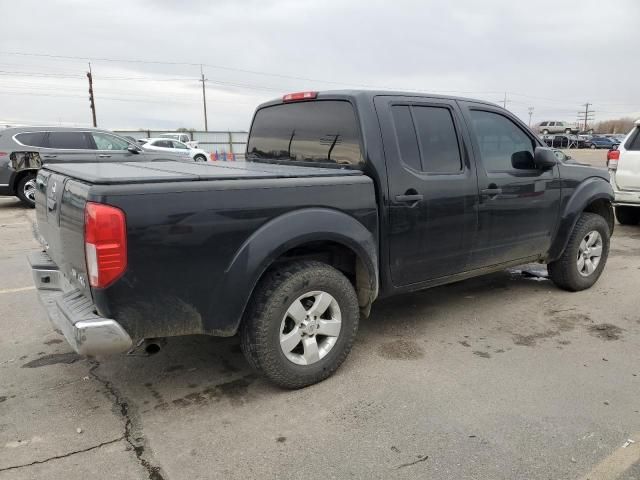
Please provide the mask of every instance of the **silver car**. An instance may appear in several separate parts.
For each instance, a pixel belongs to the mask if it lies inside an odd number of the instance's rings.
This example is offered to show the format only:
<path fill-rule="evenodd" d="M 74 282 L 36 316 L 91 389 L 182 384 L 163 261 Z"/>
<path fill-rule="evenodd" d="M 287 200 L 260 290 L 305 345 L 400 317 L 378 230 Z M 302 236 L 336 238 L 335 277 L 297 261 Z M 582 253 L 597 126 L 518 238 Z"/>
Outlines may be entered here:
<path fill-rule="evenodd" d="M 144 150 L 134 142 L 128 140 L 109 131 L 87 128 L 53 127 L 12 127 L 0 131 L 0 195 L 9 196 L 16 196 L 26 205 L 31 207 L 35 206 L 36 175 L 39 168 L 45 163 L 94 162 L 119 162 L 173 160 L 184 160 L 184 157 L 167 152 L 154 152 Z"/>
<path fill-rule="evenodd" d="M 576 133 L 580 130 L 577 127 L 573 126 L 566 122 L 560 121 L 544 121 L 539 124 L 538 129 L 539 133 L 545 135 L 550 134 L 565 133 L 569 134 L 572 133 Z"/>

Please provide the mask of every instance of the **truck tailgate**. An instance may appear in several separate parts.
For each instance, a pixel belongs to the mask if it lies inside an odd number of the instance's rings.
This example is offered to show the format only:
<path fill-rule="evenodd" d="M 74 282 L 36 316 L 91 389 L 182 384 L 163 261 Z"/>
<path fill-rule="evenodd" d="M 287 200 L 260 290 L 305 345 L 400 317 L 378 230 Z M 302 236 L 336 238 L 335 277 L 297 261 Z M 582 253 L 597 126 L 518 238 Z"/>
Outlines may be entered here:
<path fill-rule="evenodd" d="M 87 184 L 75 181 L 61 174 L 41 169 L 37 177 L 36 214 L 39 238 L 51 260 L 57 265 L 61 273 L 72 286 L 78 288 L 85 296 L 90 297 L 90 291 L 86 273 L 86 266 L 84 254 L 84 209 L 89 189 Z"/>

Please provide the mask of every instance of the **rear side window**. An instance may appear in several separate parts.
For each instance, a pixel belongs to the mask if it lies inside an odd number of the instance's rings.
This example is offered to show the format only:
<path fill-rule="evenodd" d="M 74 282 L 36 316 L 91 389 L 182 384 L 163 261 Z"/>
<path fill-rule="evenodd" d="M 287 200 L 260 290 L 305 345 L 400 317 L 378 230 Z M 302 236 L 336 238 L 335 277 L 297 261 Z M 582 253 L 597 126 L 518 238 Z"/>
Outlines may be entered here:
<path fill-rule="evenodd" d="M 347 101 L 321 100 L 315 101 L 284 104 L 263 108 L 256 113 L 249 137 L 247 148 L 248 160 L 253 161 L 294 162 L 319 166 L 325 165 L 360 166 L 363 162 L 360 144 L 360 137 L 353 106 Z"/>
<path fill-rule="evenodd" d="M 118 150 L 123 151 L 128 149 L 129 143 L 123 139 L 107 134 L 99 132 L 95 132 L 91 134 L 98 150 Z"/>
<path fill-rule="evenodd" d="M 39 147 L 45 147 L 46 132 L 26 132 L 15 135 L 15 139 L 22 144 L 26 146 Z"/>
<path fill-rule="evenodd" d="M 636 127 L 634 131 L 627 142 L 626 141 L 625 148 L 626 150 L 635 151 L 640 151 L 640 127 Z"/>
<path fill-rule="evenodd" d="M 63 149 L 91 149 L 93 148 L 84 132 L 49 132 L 48 141 L 48 148 Z"/>
<path fill-rule="evenodd" d="M 164 148 L 173 148 L 173 145 L 171 141 L 169 140 L 157 140 L 152 143 L 153 146 Z"/>
<path fill-rule="evenodd" d="M 486 111 L 470 110 L 473 129 L 480 151 L 481 160 L 486 170 L 494 172 L 507 171 L 518 169 L 534 169 L 534 144 L 531 138 L 511 120 L 499 114 Z"/>
<path fill-rule="evenodd" d="M 442 107 L 414 105 L 393 105 L 392 112 L 397 140 L 402 161 L 406 165 L 416 170 L 428 173 L 459 173 L 462 169 L 461 156 L 453 118 L 449 109 Z"/>

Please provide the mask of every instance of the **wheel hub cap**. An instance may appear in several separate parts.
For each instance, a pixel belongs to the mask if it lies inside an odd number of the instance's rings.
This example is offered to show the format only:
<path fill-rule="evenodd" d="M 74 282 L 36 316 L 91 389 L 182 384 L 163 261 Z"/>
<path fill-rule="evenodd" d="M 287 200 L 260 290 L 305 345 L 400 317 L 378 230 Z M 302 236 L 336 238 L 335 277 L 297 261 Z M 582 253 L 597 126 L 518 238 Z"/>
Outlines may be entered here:
<path fill-rule="evenodd" d="M 341 332 L 341 312 L 336 300 L 331 294 L 321 291 L 312 291 L 297 298 L 288 308 L 282 320 L 280 328 L 280 342 L 281 350 L 288 360 L 299 365 L 308 365 L 318 362 L 328 354 L 336 343 Z"/>
<path fill-rule="evenodd" d="M 577 258 L 577 266 L 579 274 L 586 277 L 591 275 L 597 268 L 602 257 L 603 245 L 602 237 L 598 231 L 591 231 L 584 237 L 579 246 Z"/>

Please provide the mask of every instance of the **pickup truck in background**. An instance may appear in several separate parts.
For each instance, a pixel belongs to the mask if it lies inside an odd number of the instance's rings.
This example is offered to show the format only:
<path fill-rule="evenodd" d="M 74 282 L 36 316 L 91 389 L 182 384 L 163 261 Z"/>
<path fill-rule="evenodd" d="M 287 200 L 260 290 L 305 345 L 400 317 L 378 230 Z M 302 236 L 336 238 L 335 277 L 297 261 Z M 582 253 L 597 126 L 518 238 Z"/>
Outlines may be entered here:
<path fill-rule="evenodd" d="M 449 283 L 531 262 L 547 263 L 550 277 L 560 288 L 575 291 L 592 287 L 605 267 L 614 223 L 612 190 L 606 170 L 559 160 L 515 115 L 491 103 L 466 99 L 392 92 L 338 91 L 293 93 L 259 106 L 254 116 L 247 146 L 247 161 L 215 165 L 194 163 L 52 164 L 42 169 L 37 177 L 36 214 L 43 252 L 30 257 L 35 283 L 52 321 L 78 353 L 92 355 L 127 351 L 144 342 L 155 348 L 157 338 L 195 334 L 230 336 L 238 333 L 248 362 L 280 386 L 296 389 L 322 380 L 332 374 L 348 356 L 361 318 L 368 316 L 375 299 Z"/>
<path fill-rule="evenodd" d="M 185 133 L 165 133 L 159 135 L 160 138 L 164 138 L 178 141 L 183 143 L 190 147 L 196 149 L 200 147 L 198 141 L 194 141 L 189 134 Z"/>
<path fill-rule="evenodd" d="M 617 148 L 609 151 L 607 157 L 607 164 L 609 169 L 611 182 L 615 196 L 615 214 L 620 224 L 627 225 L 636 225 L 640 223 L 640 120 L 637 120 L 633 128 Z"/>

